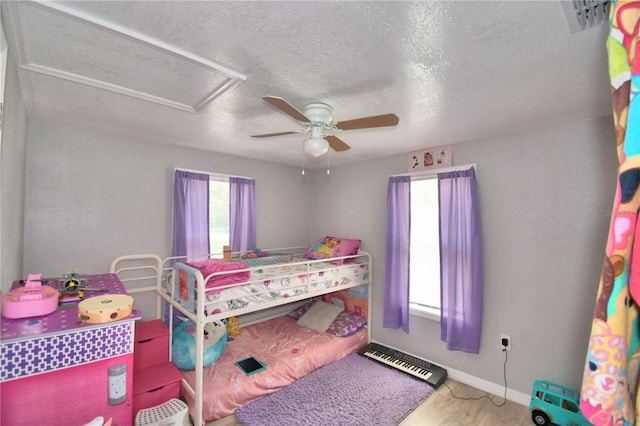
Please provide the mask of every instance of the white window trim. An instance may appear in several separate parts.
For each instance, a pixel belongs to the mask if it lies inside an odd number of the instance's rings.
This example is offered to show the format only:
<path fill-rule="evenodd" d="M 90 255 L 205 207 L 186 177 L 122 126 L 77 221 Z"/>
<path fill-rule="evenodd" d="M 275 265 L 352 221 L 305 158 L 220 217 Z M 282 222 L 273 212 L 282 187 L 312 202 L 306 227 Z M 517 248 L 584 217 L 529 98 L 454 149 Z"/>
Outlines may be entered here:
<path fill-rule="evenodd" d="M 236 175 L 231 175 L 211 172 L 192 169 L 187 169 L 178 167 L 174 167 L 174 173 L 178 170 L 188 172 L 208 175 L 212 178 L 219 180 L 231 178 L 235 178 L 248 179 L 254 180 L 254 177 L 247 177 Z"/>
<path fill-rule="evenodd" d="M 438 173 L 443 173 L 456 171 L 467 170 L 472 167 L 475 167 L 476 176 L 478 171 L 475 163 L 472 163 L 463 165 L 445 168 L 441 168 L 424 171 L 414 172 L 405 173 L 401 174 L 390 175 L 390 177 L 404 176 L 417 177 L 423 176 L 428 177 L 436 177 Z"/>
<path fill-rule="evenodd" d="M 410 303 L 409 307 L 409 311 L 410 315 L 419 317 L 438 322 L 442 321 L 441 320 L 441 314 L 440 309 L 436 308 L 428 307 L 413 303 Z"/>

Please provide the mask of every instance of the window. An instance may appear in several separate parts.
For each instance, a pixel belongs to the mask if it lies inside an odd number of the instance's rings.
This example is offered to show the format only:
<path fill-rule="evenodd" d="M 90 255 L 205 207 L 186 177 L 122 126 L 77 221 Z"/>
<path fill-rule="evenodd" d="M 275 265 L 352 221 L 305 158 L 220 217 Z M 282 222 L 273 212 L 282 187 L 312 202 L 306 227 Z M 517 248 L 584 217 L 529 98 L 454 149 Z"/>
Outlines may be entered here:
<path fill-rule="evenodd" d="M 410 256 L 410 314 L 440 321 L 440 279 L 439 230 L 438 181 L 436 177 L 418 179 L 411 181 L 411 215 Z"/>
<path fill-rule="evenodd" d="M 256 248 L 255 191 L 255 179 L 176 169 L 174 178 L 173 231 L 172 256 L 186 256 L 190 258 L 212 252 L 222 254 L 224 245 L 228 245 L 237 252 L 245 252 Z"/>
<path fill-rule="evenodd" d="M 229 188 L 229 179 L 225 177 L 221 177 L 212 175 L 209 184 L 209 240 L 211 253 L 223 253 L 223 247 L 230 244 L 230 211 Z"/>

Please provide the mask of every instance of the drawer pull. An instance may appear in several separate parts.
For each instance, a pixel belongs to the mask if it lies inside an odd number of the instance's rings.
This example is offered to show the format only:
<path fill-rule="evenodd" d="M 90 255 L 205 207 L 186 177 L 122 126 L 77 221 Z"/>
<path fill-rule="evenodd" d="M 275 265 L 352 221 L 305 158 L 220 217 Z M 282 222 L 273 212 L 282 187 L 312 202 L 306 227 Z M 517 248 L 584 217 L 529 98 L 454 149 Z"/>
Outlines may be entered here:
<path fill-rule="evenodd" d="M 149 391 L 147 392 L 149 393 L 158 391 L 163 389 L 166 386 L 163 386 L 156 388 Z"/>
<path fill-rule="evenodd" d="M 149 342 L 153 340 L 153 338 L 149 338 L 149 339 L 139 341 L 136 343 L 145 343 Z"/>

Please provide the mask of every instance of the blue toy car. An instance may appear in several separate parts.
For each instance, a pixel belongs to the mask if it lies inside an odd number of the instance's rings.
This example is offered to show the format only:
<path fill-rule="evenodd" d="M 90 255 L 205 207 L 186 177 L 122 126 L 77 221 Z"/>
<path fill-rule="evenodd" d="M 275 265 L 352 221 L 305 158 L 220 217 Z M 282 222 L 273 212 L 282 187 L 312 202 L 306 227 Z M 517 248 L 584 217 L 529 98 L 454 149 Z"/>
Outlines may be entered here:
<path fill-rule="evenodd" d="M 530 408 L 533 422 L 537 425 L 544 426 L 553 424 L 563 426 L 591 426 L 590 422 L 586 420 L 580 411 L 579 404 L 579 393 L 573 389 L 565 386 L 542 380 L 536 380 L 533 387 Z"/>

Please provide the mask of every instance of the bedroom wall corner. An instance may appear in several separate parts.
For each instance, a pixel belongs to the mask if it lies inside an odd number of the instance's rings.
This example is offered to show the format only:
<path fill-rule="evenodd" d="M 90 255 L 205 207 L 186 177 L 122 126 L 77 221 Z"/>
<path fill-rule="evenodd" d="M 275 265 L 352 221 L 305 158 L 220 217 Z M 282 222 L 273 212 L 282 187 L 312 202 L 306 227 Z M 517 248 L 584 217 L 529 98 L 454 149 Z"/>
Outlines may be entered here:
<path fill-rule="evenodd" d="M 3 104 L 3 118 L 0 160 L 0 227 L 2 236 L 0 246 L 0 271 L 1 289 L 3 293 L 8 291 L 13 281 L 23 277 L 24 202 L 27 140 L 27 112 L 20 85 L 18 73 L 11 51 L 8 51 L 7 71 Z"/>

